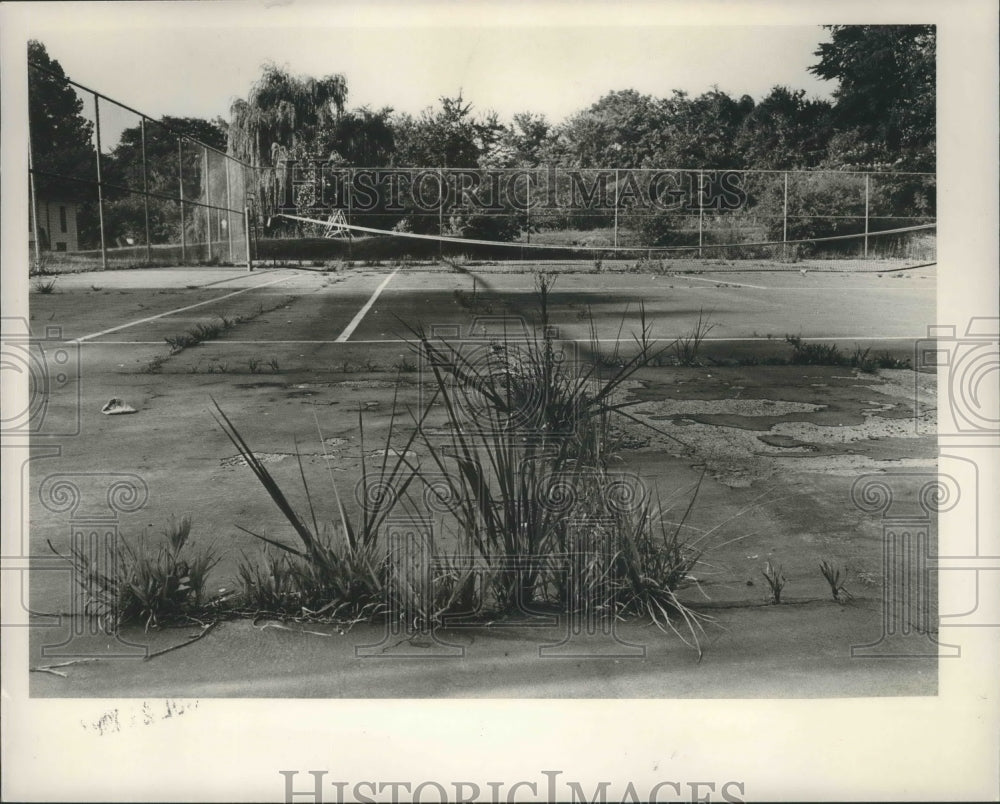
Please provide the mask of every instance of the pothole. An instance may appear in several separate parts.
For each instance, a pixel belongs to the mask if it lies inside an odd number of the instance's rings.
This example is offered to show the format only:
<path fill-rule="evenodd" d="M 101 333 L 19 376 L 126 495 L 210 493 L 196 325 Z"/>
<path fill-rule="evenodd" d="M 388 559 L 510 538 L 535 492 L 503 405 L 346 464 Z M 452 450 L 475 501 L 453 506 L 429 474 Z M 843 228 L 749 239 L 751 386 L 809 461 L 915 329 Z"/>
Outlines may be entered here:
<path fill-rule="evenodd" d="M 403 457 L 408 459 L 416 457 L 416 453 L 410 450 L 403 451 L 392 448 L 385 450 L 375 450 L 367 453 L 367 457 L 371 459 L 381 459 L 385 456 L 392 458 L 396 458 Z"/>
<path fill-rule="evenodd" d="M 875 414 L 893 410 L 898 406 L 893 402 L 886 403 L 875 400 L 862 400 L 867 404 L 874 406 L 872 407 L 862 409 L 862 414 Z"/>
<path fill-rule="evenodd" d="M 774 417 L 797 413 L 810 413 L 822 410 L 827 406 L 809 403 L 779 400 L 734 398 L 734 399 L 701 400 L 679 399 L 663 399 L 652 404 L 656 407 L 638 411 L 654 419 L 665 419 L 683 415 L 731 415 L 743 417 Z"/>
<path fill-rule="evenodd" d="M 815 451 L 816 446 L 799 440 L 790 436 L 774 434 L 766 434 L 756 436 L 760 441 L 770 446 L 786 449 L 801 448 Z"/>
<path fill-rule="evenodd" d="M 396 384 L 393 382 L 382 380 L 346 380 L 335 383 L 337 386 L 353 388 L 382 389 L 387 389 L 394 388 Z"/>
<path fill-rule="evenodd" d="M 254 457 L 263 464 L 270 464 L 279 462 L 290 456 L 289 453 L 262 453 L 254 452 Z M 224 468 L 230 468 L 246 466 L 248 465 L 246 460 L 241 454 L 221 459 L 219 464 Z"/>

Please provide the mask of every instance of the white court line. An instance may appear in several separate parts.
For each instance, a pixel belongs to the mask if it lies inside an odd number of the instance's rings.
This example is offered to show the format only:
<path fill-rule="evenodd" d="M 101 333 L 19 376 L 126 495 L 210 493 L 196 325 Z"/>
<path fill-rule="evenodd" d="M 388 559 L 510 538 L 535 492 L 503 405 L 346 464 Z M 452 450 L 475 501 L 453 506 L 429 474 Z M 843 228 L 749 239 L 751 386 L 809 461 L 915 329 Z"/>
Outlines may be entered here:
<path fill-rule="evenodd" d="M 215 303 L 234 296 L 273 285 L 294 277 L 294 275 L 288 275 L 272 281 L 229 293 L 219 297 L 179 308 L 124 324 L 74 339 L 70 342 L 82 343 L 94 338 L 126 329 L 140 324 L 145 323 L 178 313 Z"/>
<path fill-rule="evenodd" d="M 701 277 L 685 276 L 668 277 L 672 280 L 679 280 L 694 279 L 700 281 L 714 282 L 724 285 L 737 285 L 743 287 L 771 290 L 772 288 L 746 283 L 739 283 L 734 281 L 714 280 Z M 559 291 L 564 293 L 579 292 L 591 292 L 606 293 L 614 288 L 607 285 L 601 286 L 576 286 L 566 285 Z M 666 289 L 662 282 L 651 283 L 644 281 L 635 285 L 626 285 L 622 290 L 629 291 L 652 290 Z M 495 287 L 495 292 L 530 293 L 537 292 L 531 287 L 526 285 L 507 288 L 500 286 Z M 425 288 L 411 288 L 415 291 Z M 434 290 L 446 290 L 449 288 L 433 289 Z"/>
<path fill-rule="evenodd" d="M 246 272 L 244 271 L 238 274 L 201 285 L 198 285 L 198 289 L 211 287 L 220 284 L 237 280 L 246 276 Z M 259 272 L 264 274 L 264 269 Z"/>
<path fill-rule="evenodd" d="M 775 286 L 766 289 L 771 290 L 776 290 L 807 291 L 811 292 L 820 291 L 864 291 L 871 292 L 873 289 L 879 292 L 884 291 L 898 291 L 936 292 L 936 286 L 929 286 L 925 287 L 917 286 L 905 286 L 905 285 L 889 287 L 863 287 L 859 286 L 839 287 L 834 285 L 826 286 L 816 285 L 814 286 Z"/>
<path fill-rule="evenodd" d="M 398 268 L 383 280 L 363 307 L 358 312 L 341 334 L 333 341 L 337 343 L 342 343 L 346 342 L 376 301 L 381 293 L 400 269 Z"/>
<path fill-rule="evenodd" d="M 733 285 L 741 287 L 748 287 L 758 289 L 769 289 L 769 288 L 762 286 L 746 283 L 741 283 L 733 281 L 729 281 L 715 280 L 706 278 L 683 275 L 684 276 L 672 277 L 679 280 L 683 279 L 690 280 L 712 282 L 722 285 Z"/>
<path fill-rule="evenodd" d="M 256 346 L 279 345 L 326 345 L 348 343 L 339 337 L 334 340 L 242 340 L 230 339 L 205 342 L 214 345 L 252 345 Z M 803 336 L 802 341 L 848 341 L 852 342 L 871 341 L 905 341 L 927 339 L 925 332 L 924 334 L 904 336 Z M 716 337 L 702 339 L 702 342 L 770 342 L 784 344 L 784 338 L 750 337 Z M 409 344 L 412 342 L 405 339 L 391 339 L 373 340 L 367 339 L 350 341 L 350 345 Z M 106 341 L 91 342 L 87 345 L 162 345 L 163 341 Z M 556 338 L 556 342 L 573 343 L 590 343 L 594 339 L 588 338 Z M 597 338 L 600 343 L 632 343 L 628 338 Z M 683 336 L 650 338 L 649 342 L 672 342 Z"/>

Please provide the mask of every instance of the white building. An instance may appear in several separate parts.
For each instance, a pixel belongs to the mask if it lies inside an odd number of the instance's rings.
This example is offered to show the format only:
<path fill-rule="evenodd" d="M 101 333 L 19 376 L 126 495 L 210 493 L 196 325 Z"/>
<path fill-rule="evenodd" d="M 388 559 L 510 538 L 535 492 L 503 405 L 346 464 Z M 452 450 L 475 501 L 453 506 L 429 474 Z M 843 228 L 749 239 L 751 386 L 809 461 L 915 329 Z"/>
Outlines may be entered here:
<path fill-rule="evenodd" d="M 76 202 L 44 198 L 37 198 L 34 206 L 37 207 L 38 221 L 38 233 L 41 249 L 55 251 L 79 251 L 77 216 L 80 204 Z M 34 249 L 35 226 L 31 217 L 33 210 L 29 204 L 29 248 Z"/>

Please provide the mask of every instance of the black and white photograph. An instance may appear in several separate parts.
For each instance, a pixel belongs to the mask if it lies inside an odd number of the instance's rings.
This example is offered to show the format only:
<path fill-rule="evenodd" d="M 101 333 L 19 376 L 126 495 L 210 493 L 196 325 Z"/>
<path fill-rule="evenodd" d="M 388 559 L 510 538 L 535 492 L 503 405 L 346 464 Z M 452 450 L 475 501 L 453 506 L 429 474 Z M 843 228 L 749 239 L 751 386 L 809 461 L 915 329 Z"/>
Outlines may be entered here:
<path fill-rule="evenodd" d="M 189 1 L 2 3 L 2 147 L 3 797 L 39 801 L 524 801 L 997 800 L 1000 793 L 998 708 L 1000 371 L 997 9 L 991 4 L 766 2 L 508 3 Z"/>

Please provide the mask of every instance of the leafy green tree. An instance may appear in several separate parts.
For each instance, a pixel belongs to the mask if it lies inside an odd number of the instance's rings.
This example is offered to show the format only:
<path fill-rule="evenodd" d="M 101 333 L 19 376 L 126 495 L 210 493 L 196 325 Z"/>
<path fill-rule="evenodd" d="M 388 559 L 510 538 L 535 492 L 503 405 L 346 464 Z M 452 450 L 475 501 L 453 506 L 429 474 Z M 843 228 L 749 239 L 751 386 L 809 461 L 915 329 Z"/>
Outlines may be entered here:
<path fill-rule="evenodd" d="M 148 208 L 151 242 L 169 242 L 179 238 L 179 208 L 175 202 L 153 196 L 144 201 L 137 191 L 143 191 L 143 166 L 145 162 L 146 188 L 152 194 L 177 197 L 179 190 L 179 160 L 182 156 L 185 199 L 200 199 L 203 195 L 203 149 L 187 140 L 178 154 L 178 139 L 182 135 L 224 152 L 226 145 L 226 124 L 220 119 L 211 121 L 198 118 L 165 116 L 156 121 L 146 121 L 144 128 L 138 125 L 126 129 L 121 133 L 118 144 L 103 161 L 103 174 L 105 182 L 105 224 L 111 241 L 131 237 L 137 243 L 145 243 L 145 216 Z M 213 194 L 213 204 L 222 201 Z M 243 199 L 234 201 L 242 208 Z M 145 161 L 143 157 L 143 140 L 145 140 Z"/>
<path fill-rule="evenodd" d="M 418 118 L 403 114 L 395 120 L 396 151 L 394 161 L 399 166 L 471 168 L 480 166 L 481 160 L 491 152 L 500 137 L 503 128 L 493 112 L 477 118 L 472 114 L 473 106 L 460 96 L 454 98 L 440 97 L 440 109 L 425 109 Z"/>
<path fill-rule="evenodd" d="M 49 56 L 44 45 L 35 39 L 28 42 L 29 114 L 30 142 L 36 189 L 40 194 L 56 194 L 67 200 L 95 197 L 97 192 L 69 179 L 96 181 L 95 149 L 93 143 L 93 123 L 83 116 L 84 102 L 74 89 L 66 83 L 67 76 L 59 62 Z"/>
<path fill-rule="evenodd" d="M 93 140 L 93 123 L 84 116 L 84 100 L 66 81 L 67 77 L 60 63 L 49 56 L 44 44 L 35 39 L 28 42 L 28 90 L 30 141 L 35 193 L 39 196 L 80 203 L 77 220 L 79 243 L 85 249 L 99 244 L 96 179 L 96 152 Z"/>
<path fill-rule="evenodd" d="M 460 96 L 440 98 L 440 107 L 425 109 L 418 118 L 404 113 L 394 120 L 395 150 L 393 161 L 396 166 L 454 169 L 459 168 L 475 169 L 495 164 L 495 158 L 504 130 L 493 112 L 478 116 L 473 114 L 473 107 Z M 505 209 L 487 213 L 467 203 L 458 205 L 454 199 L 445 198 L 445 214 L 440 218 L 425 208 L 419 209 L 413 204 L 411 193 L 406 213 L 399 225 L 402 229 L 419 233 L 445 234 L 494 240 L 510 240 L 520 231 L 523 214 L 513 209 Z"/>
<path fill-rule="evenodd" d="M 818 166 L 827 155 L 827 147 L 831 134 L 831 105 L 828 101 L 807 99 L 804 90 L 794 90 L 784 86 L 775 86 L 766 97 L 759 101 L 743 119 L 736 141 L 736 147 L 747 167 L 763 169 L 801 169 Z"/>
<path fill-rule="evenodd" d="M 635 89 L 608 93 L 587 109 L 572 116 L 557 129 L 554 152 L 561 164 L 581 168 L 628 168 L 650 165 L 657 159 L 662 134 L 667 123 L 662 103 L 652 96 L 639 94 Z"/>
<path fill-rule="evenodd" d="M 291 178 L 287 163 L 282 171 L 277 168 L 284 160 L 326 158 L 330 154 L 320 152 L 321 137 L 343 111 L 348 92 L 346 77 L 337 73 L 319 79 L 295 76 L 273 64 L 264 65 L 262 77 L 253 85 L 246 99 L 238 99 L 231 106 L 228 133 L 228 153 L 258 168 L 255 192 L 266 208 L 276 206 Z"/>
<path fill-rule="evenodd" d="M 737 145 L 738 135 L 745 118 L 754 108 L 754 100 L 746 95 L 736 99 L 717 88 L 691 99 L 686 93 L 674 91 L 672 98 L 662 100 L 660 113 L 666 124 L 659 134 L 656 151 L 662 165 L 668 167 L 738 168 L 746 166 L 746 158 Z"/>
<path fill-rule="evenodd" d="M 936 39 L 934 25 L 833 25 L 825 26 L 831 33 L 831 41 L 820 45 L 815 53 L 820 60 L 809 69 L 821 78 L 838 81 L 833 112 L 839 136 L 831 145 L 831 157 L 841 165 L 933 171 L 935 164 Z"/>
<path fill-rule="evenodd" d="M 373 112 L 368 106 L 342 113 L 319 137 L 323 151 L 337 154 L 345 164 L 364 167 L 382 167 L 388 165 L 395 150 L 395 135 L 392 123 L 392 109 L 388 106 Z"/>
<path fill-rule="evenodd" d="M 525 112 L 515 114 L 511 124 L 504 127 L 500 134 L 493 153 L 489 155 L 489 160 L 499 167 L 535 167 L 543 163 L 549 155 L 554 142 L 554 128 L 544 115 Z"/>
<path fill-rule="evenodd" d="M 165 116 L 156 121 L 146 121 L 144 133 L 139 125 L 124 129 L 107 162 L 105 173 L 107 182 L 134 189 L 142 189 L 143 153 L 143 136 L 145 140 L 145 158 L 148 187 L 153 191 L 176 195 L 178 188 L 178 137 L 183 135 L 225 153 L 227 140 L 226 123 L 220 119 L 210 121 L 199 118 Z M 201 152 L 194 144 L 183 148 L 184 165 L 183 172 L 190 181 L 197 182 L 201 169 Z M 185 190 L 188 197 L 197 197 L 197 187 Z"/>
<path fill-rule="evenodd" d="M 252 86 L 247 99 L 237 99 L 231 106 L 228 144 L 230 153 L 251 164 L 267 167 L 284 158 L 311 155 L 319 133 L 334 122 L 343 111 L 348 92 L 346 78 L 339 74 L 329 75 L 319 79 L 295 76 L 273 64 L 264 66 L 262 77 Z"/>
<path fill-rule="evenodd" d="M 669 98 L 658 98 L 631 90 L 608 93 L 588 109 L 571 117 L 558 129 L 555 153 L 562 164 L 583 168 L 664 168 L 683 167 L 730 168 L 744 166 L 745 160 L 736 145 L 737 136 L 743 121 L 754 105 L 749 95 L 735 99 L 716 88 L 695 98 L 682 91 L 674 91 Z"/>

